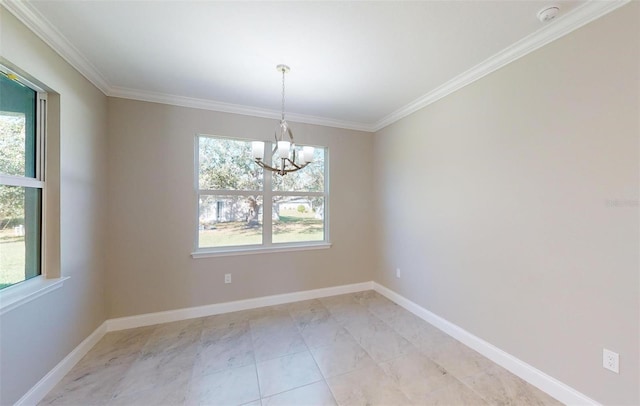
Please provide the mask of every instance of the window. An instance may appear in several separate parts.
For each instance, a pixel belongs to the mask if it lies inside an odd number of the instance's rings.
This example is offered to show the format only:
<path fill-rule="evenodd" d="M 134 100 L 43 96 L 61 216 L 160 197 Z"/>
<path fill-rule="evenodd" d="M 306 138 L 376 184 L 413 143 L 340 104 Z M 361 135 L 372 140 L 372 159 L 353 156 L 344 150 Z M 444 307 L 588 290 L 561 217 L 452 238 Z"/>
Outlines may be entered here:
<path fill-rule="evenodd" d="M 198 192 L 198 213 L 197 250 L 206 252 L 227 251 L 316 245 L 328 242 L 328 234 L 326 217 L 328 198 L 326 183 L 327 173 L 327 148 L 315 147 L 314 161 L 302 170 L 282 176 L 260 168 L 251 157 L 251 141 L 199 135 L 196 139 L 196 180 Z M 265 142 L 265 151 L 273 150 L 273 143 Z M 272 160 L 269 155 L 265 160 Z M 296 145 L 297 150 L 303 147 Z"/>
<path fill-rule="evenodd" d="M 0 289 L 10 286 L 42 274 L 41 260 L 44 174 L 43 164 L 44 120 L 46 109 L 46 94 L 34 89 L 8 70 L 0 66 L 0 261 Z"/>

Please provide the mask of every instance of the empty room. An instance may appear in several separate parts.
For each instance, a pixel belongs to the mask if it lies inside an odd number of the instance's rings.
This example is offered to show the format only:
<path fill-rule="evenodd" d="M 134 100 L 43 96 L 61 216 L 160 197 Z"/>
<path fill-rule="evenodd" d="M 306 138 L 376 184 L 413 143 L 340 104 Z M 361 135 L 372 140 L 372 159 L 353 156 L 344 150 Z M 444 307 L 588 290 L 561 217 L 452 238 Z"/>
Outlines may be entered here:
<path fill-rule="evenodd" d="M 636 0 L 380 1 L 0 0 L 0 405 L 239 405 L 261 406 L 292 405 L 640 405 L 640 2 Z"/>

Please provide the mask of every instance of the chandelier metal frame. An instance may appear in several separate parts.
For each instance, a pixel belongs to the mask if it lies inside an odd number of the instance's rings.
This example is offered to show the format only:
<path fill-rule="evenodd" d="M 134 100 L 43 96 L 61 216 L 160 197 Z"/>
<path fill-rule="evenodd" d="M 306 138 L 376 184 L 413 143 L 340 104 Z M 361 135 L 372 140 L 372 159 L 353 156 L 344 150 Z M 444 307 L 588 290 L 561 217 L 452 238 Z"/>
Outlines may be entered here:
<path fill-rule="evenodd" d="M 285 118 L 285 74 L 290 71 L 289 65 L 279 64 L 276 68 L 278 72 L 282 72 L 282 89 L 281 118 L 279 123 L 274 130 L 275 146 L 271 152 L 274 160 L 280 159 L 280 165 L 272 166 L 266 164 L 263 159 L 262 154 L 264 150 L 264 143 L 259 141 L 253 142 L 252 147 L 252 152 L 254 160 L 259 166 L 283 176 L 289 173 L 302 169 L 311 163 L 313 159 L 313 147 L 304 147 L 301 155 L 296 152 L 293 133 Z M 297 162 L 297 158 L 302 159 L 302 162 Z"/>

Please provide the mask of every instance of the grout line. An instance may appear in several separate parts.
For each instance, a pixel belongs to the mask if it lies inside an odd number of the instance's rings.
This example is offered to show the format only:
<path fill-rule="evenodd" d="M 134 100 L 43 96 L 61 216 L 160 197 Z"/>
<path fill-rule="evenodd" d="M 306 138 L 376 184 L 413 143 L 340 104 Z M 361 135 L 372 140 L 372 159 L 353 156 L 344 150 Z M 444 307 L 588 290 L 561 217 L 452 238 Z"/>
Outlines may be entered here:
<path fill-rule="evenodd" d="M 259 401 L 291 391 L 315 384 L 322 381 L 329 390 L 334 401 L 338 404 L 336 396 L 328 383 L 328 378 L 324 375 L 312 350 L 302 334 L 304 329 L 314 323 L 316 314 L 309 309 L 305 309 L 302 317 L 309 316 L 311 320 L 303 325 L 299 323 L 288 304 L 284 304 L 286 308 L 286 314 L 294 324 L 296 332 L 302 340 L 308 354 L 310 354 L 320 375 L 321 379 L 263 397 L 257 366 L 256 349 L 254 342 L 254 333 L 251 323 L 251 316 L 247 320 L 248 334 L 251 344 L 253 364 L 258 387 Z M 429 393 L 434 393 L 458 382 L 485 401 L 490 401 L 486 394 L 482 394 L 449 371 L 426 354 L 415 344 L 391 325 L 388 321 L 372 311 L 371 303 L 367 302 L 366 297 L 364 302 L 357 301 L 340 304 L 338 308 L 344 305 L 351 305 L 362 306 L 366 311 L 366 317 L 371 317 L 374 322 L 379 321 L 392 332 L 408 342 L 413 350 L 417 351 L 436 365 L 445 370 L 450 377 L 454 379 L 450 384 L 439 387 Z M 354 318 L 346 317 L 343 323 L 334 318 L 334 313 L 319 299 L 321 308 L 316 309 L 328 314 L 327 320 L 331 320 L 353 340 L 357 346 L 361 349 L 374 361 L 374 365 L 378 368 L 387 376 L 393 379 L 380 365 L 391 362 L 397 359 L 407 356 L 406 352 L 386 360 L 378 362 L 371 355 L 360 343 L 346 326 L 349 321 Z M 116 384 L 108 402 L 112 402 L 125 377 L 136 363 L 140 361 L 145 349 L 150 345 L 151 340 L 158 329 L 157 325 L 152 327 L 146 338 L 140 345 L 135 358 L 128 366 L 122 376 L 121 381 Z M 197 344 L 196 353 L 190 372 L 188 387 L 185 393 L 185 402 L 191 397 L 192 393 L 195 368 L 202 350 L 205 330 L 204 326 L 201 322 L 197 340 L 193 344 Z M 285 357 L 290 357 L 305 351 L 303 350 L 270 358 L 260 362 L 266 362 Z M 332 376 L 331 379 L 366 369 L 362 367 Z M 483 368 L 480 372 L 466 376 L 464 379 L 487 374 L 488 368 Z M 400 312 L 411 313 L 386 297 L 385 299 L 399 307 Z M 226 330 L 234 329 L 227 324 L 211 330 L 221 329 Z M 219 371 L 243 368 L 249 364 L 240 366 L 225 368 Z M 314 347 L 314 349 L 318 348 L 333 347 L 335 343 Z M 410 397 L 396 385 L 398 390 L 408 398 Z M 431 324 L 424 320 L 418 320 L 417 323 Z M 491 367 L 498 364 L 491 361 Z M 266 327 L 272 325 L 270 320 Z M 265 317 L 271 317 L 267 313 Z M 532 388 L 538 389 L 531 385 Z M 376 292 L 380 296 L 384 296 Z"/>
<path fill-rule="evenodd" d="M 135 358 L 126 369 L 124 373 L 123 372 L 119 381 L 115 386 L 112 395 L 109 400 L 109 404 L 114 400 L 118 394 L 118 391 L 125 380 L 127 376 L 132 369 L 134 365 L 140 361 L 142 357 L 144 348 L 146 347 L 157 327 L 153 326 L 148 336 L 144 342 L 140 347 L 140 349 L 136 351 L 137 355 Z M 137 391 L 130 394 L 141 392 L 143 391 Z M 111 332 L 106 333 L 110 334 Z"/>
<path fill-rule="evenodd" d="M 289 310 L 289 313 L 294 321 L 295 324 L 303 341 L 317 368 L 324 383 L 328 389 L 336 405 L 338 404 L 336 397 L 328 383 L 327 379 L 323 373 L 311 349 L 302 335 L 302 330 Z M 332 318 L 331 313 L 318 298 L 318 301 L 324 310 L 328 313 L 330 318 Z"/>
<path fill-rule="evenodd" d="M 367 306 L 368 310 L 372 313 L 395 333 L 405 340 L 420 354 L 436 365 L 444 370 L 450 377 L 472 390 L 472 388 L 468 387 L 461 379 L 454 375 L 442 365 L 423 352 L 422 350 L 407 337 L 401 333 L 385 320 L 376 315 Z M 400 305 L 390 299 L 385 297 L 379 293 L 375 292 L 379 295 L 399 307 L 400 311 L 410 313 Z M 406 356 L 408 354 L 401 354 L 396 357 L 380 363 L 378 365 L 392 361 Z M 455 383 L 451 383 L 438 388 L 429 393 L 433 393 L 445 388 L 454 384 Z M 474 390 L 473 392 L 485 400 L 483 396 L 481 396 Z M 419 320 L 418 322 L 422 322 L 430 324 L 423 320 Z M 485 372 L 479 372 L 478 375 Z M 409 397 L 405 392 L 405 396 Z M 400 389 L 403 394 L 404 392 Z M 383 371 L 388 376 L 384 370 Z"/>
<path fill-rule="evenodd" d="M 254 345 L 254 341 L 253 330 L 251 327 L 251 318 L 249 315 L 247 322 L 252 350 L 253 362 L 258 389 L 259 400 L 261 404 L 263 398 L 262 393 L 262 389 L 260 384 L 259 373 L 257 367 L 256 349 Z M 248 312 L 251 310 L 246 310 L 244 311 Z"/>

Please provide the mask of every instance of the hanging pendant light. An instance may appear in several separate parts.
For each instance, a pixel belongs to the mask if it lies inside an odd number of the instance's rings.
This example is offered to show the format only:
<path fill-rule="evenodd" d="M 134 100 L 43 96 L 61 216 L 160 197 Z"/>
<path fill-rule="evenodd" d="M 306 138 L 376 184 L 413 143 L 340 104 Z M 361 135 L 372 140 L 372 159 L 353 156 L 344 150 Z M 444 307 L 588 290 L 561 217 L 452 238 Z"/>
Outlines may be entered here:
<path fill-rule="evenodd" d="M 304 146 L 301 154 L 296 151 L 293 134 L 285 118 L 285 74 L 289 72 L 290 68 L 286 65 L 281 64 L 276 67 L 277 71 L 282 73 L 282 105 L 281 119 L 274 132 L 275 142 L 275 147 L 272 152 L 273 166 L 268 165 L 263 161 L 264 147 L 264 142 L 256 141 L 252 142 L 252 155 L 256 163 L 261 167 L 282 175 L 300 170 L 313 161 L 314 147 Z"/>

